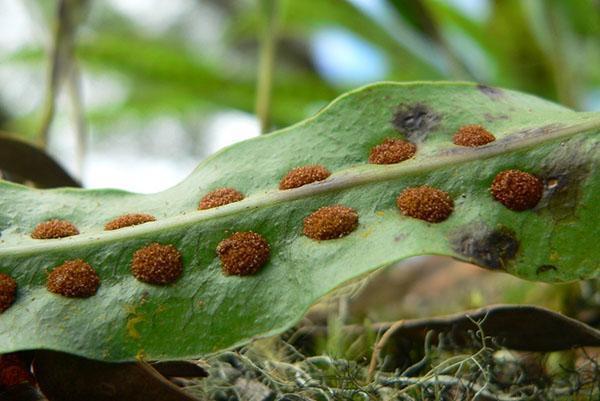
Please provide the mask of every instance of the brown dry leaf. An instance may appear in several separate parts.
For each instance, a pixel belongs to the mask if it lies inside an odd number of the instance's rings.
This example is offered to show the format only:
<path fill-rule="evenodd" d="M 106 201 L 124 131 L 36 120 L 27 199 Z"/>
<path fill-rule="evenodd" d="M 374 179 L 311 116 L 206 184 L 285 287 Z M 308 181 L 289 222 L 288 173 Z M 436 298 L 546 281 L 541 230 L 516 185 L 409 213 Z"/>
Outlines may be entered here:
<path fill-rule="evenodd" d="M 63 353 L 43 350 L 36 352 L 33 364 L 34 373 L 40 388 L 49 401 L 107 401 L 118 400 L 141 401 L 151 400 L 172 401 L 198 401 L 198 399 L 183 391 L 164 377 L 148 363 L 109 363 L 91 360 Z M 172 373 L 183 372 L 181 363 L 177 365 L 163 365 L 164 370 Z M 186 374 L 190 373 L 189 369 L 185 370 Z"/>
<path fill-rule="evenodd" d="M 389 339 L 388 344 L 393 350 L 411 349 L 415 342 L 422 343 L 428 331 L 433 330 L 436 334 L 444 333 L 446 339 L 458 346 L 466 346 L 472 343 L 472 334 L 481 328 L 486 337 L 494 337 L 501 346 L 515 350 L 546 352 L 564 350 L 580 347 L 600 347 L 600 331 L 579 321 L 542 307 L 526 305 L 493 305 L 474 310 L 438 317 L 405 320 Z M 309 346 L 318 336 L 327 335 L 327 326 L 302 327 L 295 335 L 296 341 L 303 347 Z M 344 328 L 348 334 L 360 335 L 365 332 L 365 326 L 351 325 Z M 372 328 L 381 335 L 395 323 L 377 323 Z"/>
<path fill-rule="evenodd" d="M 33 145 L 5 133 L 0 132 L 0 169 L 16 175 L 25 180 L 32 181 L 40 188 L 71 187 L 79 187 L 82 185 L 67 173 L 53 158 L 42 150 Z"/>

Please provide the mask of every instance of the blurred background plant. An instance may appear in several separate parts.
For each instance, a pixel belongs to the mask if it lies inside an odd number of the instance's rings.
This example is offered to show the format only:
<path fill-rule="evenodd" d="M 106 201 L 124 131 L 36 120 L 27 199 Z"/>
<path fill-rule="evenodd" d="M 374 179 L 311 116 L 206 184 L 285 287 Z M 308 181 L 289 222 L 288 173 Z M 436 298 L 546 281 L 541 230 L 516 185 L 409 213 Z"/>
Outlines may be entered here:
<path fill-rule="evenodd" d="M 600 2 L 595 0 L 413 0 L 160 0 L 96 1 L 86 0 L 24 1 L 8 0 L 0 4 L 0 129 L 44 147 L 87 187 L 109 186 L 148 193 L 168 188 L 190 173 L 199 160 L 226 145 L 277 128 L 284 127 L 308 117 L 344 91 L 376 80 L 469 80 L 526 91 L 580 110 L 600 110 Z"/>
<path fill-rule="evenodd" d="M 57 0 L 53 1 L 7 0 L 0 3 L 0 171 L 9 179 L 34 182 L 41 187 L 81 184 L 87 188 L 110 187 L 149 193 L 171 187 L 189 174 L 201 159 L 232 143 L 292 124 L 312 115 L 338 95 L 360 85 L 379 80 L 467 80 L 529 92 L 578 110 L 600 110 L 600 0 L 273 0 Z M 361 360 L 355 356 L 370 352 L 374 338 L 361 342 L 344 336 L 344 324 L 420 317 L 454 312 L 498 302 L 543 305 L 575 317 L 595 327 L 600 326 L 600 294 L 598 281 L 561 285 L 534 284 L 440 257 L 417 257 L 402 263 L 401 269 L 389 269 L 370 279 L 345 288 L 312 308 L 302 325 L 328 326 L 329 334 L 318 344 L 316 353 Z M 562 359 L 548 357 L 548 371 L 584 360 L 573 352 L 560 354 Z M 251 365 L 275 364 L 278 358 L 261 356 Z M 600 371 L 596 356 L 590 373 L 594 384 Z M 198 392 L 206 394 L 214 383 L 197 387 Z M 267 346 L 270 354 L 280 348 Z M 264 351 L 260 342 L 253 348 Z"/>

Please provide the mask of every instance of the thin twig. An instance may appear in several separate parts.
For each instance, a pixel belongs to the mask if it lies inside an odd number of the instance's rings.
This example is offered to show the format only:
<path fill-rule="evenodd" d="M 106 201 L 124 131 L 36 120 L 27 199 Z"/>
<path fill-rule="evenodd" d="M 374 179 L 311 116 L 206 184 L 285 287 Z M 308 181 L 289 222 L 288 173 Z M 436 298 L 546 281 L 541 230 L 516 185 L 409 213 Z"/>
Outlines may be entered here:
<path fill-rule="evenodd" d="M 377 363 L 380 354 L 389 339 L 397 330 L 403 326 L 405 320 L 399 320 L 392 325 L 383 335 L 374 347 L 369 366 L 367 376 L 367 381 L 368 383 L 372 381 L 375 371 L 377 367 Z"/>
<path fill-rule="evenodd" d="M 79 74 L 77 67 L 74 63 L 74 48 L 76 28 L 82 19 L 90 2 L 86 0 L 59 0 L 56 17 L 52 31 L 52 41 L 50 53 L 50 62 L 48 68 L 45 94 L 42 109 L 42 115 L 38 132 L 38 140 L 43 147 L 47 147 L 50 128 L 53 121 L 56 109 L 56 101 L 64 79 L 73 80 L 74 87 L 79 87 L 78 78 Z M 77 131 L 81 132 L 78 122 Z"/>
<path fill-rule="evenodd" d="M 60 0 L 57 9 L 57 14 L 54 27 L 53 26 L 52 45 L 49 65 L 44 102 L 42 108 L 42 114 L 40 126 L 38 132 L 39 141 L 43 147 L 47 147 L 50 127 L 54 118 L 56 106 L 56 101 L 62 79 L 67 75 L 72 55 L 73 31 L 73 27 L 69 0 Z"/>
<path fill-rule="evenodd" d="M 429 330 L 426 334 L 424 344 L 424 355 L 422 359 L 416 363 L 412 365 L 406 369 L 401 373 L 401 376 L 410 377 L 415 375 L 419 373 L 427 364 L 431 359 L 431 341 L 433 336 L 435 332 L 433 330 Z"/>
<path fill-rule="evenodd" d="M 76 147 L 77 169 L 80 176 L 83 172 L 83 167 L 85 154 L 87 146 L 87 128 L 85 116 L 85 111 L 83 101 L 83 90 L 81 80 L 81 74 L 76 60 L 73 57 L 67 81 L 69 98 L 71 102 L 73 123 L 75 127 L 76 139 Z"/>
<path fill-rule="evenodd" d="M 277 27 L 277 0 L 260 0 L 259 3 L 261 13 L 263 17 L 262 31 L 260 39 L 260 47 L 258 77 L 256 99 L 256 111 L 260 124 L 260 130 L 261 134 L 267 133 L 271 126 L 271 113 L 272 93 L 273 77 L 276 47 Z"/>
<path fill-rule="evenodd" d="M 556 89 L 558 100 L 563 104 L 574 109 L 578 107 L 578 101 L 576 92 L 581 81 L 579 75 L 575 73 L 573 67 L 577 64 L 572 62 L 566 50 L 566 38 L 564 34 L 564 21 L 560 20 L 562 16 L 555 4 L 549 3 L 545 4 L 544 5 L 544 18 L 542 20 L 547 24 L 546 28 L 548 32 L 550 47 L 546 48 L 551 67 L 553 82 Z"/>
<path fill-rule="evenodd" d="M 445 57 L 449 70 L 450 76 L 455 79 L 477 80 L 461 56 L 455 52 L 440 29 L 440 25 L 435 16 L 428 2 L 421 0 L 413 0 L 413 7 L 417 17 L 424 27 L 425 31 L 437 46 L 439 51 Z"/>
<path fill-rule="evenodd" d="M 409 377 L 399 377 L 387 378 L 380 381 L 380 383 L 386 386 L 399 386 L 414 385 L 428 385 L 441 384 L 447 386 L 458 386 L 475 391 L 482 397 L 500 401 L 520 401 L 530 399 L 530 396 L 514 397 L 506 395 L 493 394 L 484 389 L 483 387 L 467 380 L 447 375 L 436 375 L 432 377 L 420 377 L 415 378 Z"/>

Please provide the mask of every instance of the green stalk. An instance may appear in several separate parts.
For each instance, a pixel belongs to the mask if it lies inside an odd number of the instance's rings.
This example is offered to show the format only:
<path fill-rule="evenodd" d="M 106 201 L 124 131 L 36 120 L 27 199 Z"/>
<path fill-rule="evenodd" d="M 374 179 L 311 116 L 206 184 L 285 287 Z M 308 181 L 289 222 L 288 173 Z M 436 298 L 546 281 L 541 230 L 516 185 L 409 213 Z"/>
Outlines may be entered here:
<path fill-rule="evenodd" d="M 83 174 L 83 166 L 87 142 L 87 127 L 85 117 L 81 79 L 81 73 L 76 61 L 75 58 L 72 58 L 70 70 L 67 79 L 67 84 L 69 97 L 72 109 L 72 118 L 76 136 L 76 157 L 78 174 Z"/>
<path fill-rule="evenodd" d="M 464 79 L 469 80 L 476 80 L 472 72 L 464 61 L 451 47 L 440 28 L 441 27 L 439 19 L 432 9 L 430 4 L 421 0 L 415 0 L 413 6 L 427 34 L 438 47 L 445 58 L 449 69 L 449 73 L 452 78 L 460 80 Z"/>
<path fill-rule="evenodd" d="M 558 100 L 563 104 L 572 108 L 579 108 L 576 91 L 579 76 L 573 70 L 573 65 L 570 61 L 568 53 L 565 44 L 566 39 L 565 34 L 564 23 L 561 19 L 557 9 L 551 4 L 545 4 L 545 22 L 547 26 L 551 47 L 547 49 L 551 63 L 554 81 Z"/>
<path fill-rule="evenodd" d="M 57 8 L 57 12 L 52 33 L 52 46 L 50 56 L 50 63 L 48 69 L 44 102 L 42 108 L 42 115 L 40 125 L 38 132 L 38 140 L 43 147 L 47 146 L 50 127 L 54 118 L 56 106 L 56 100 L 61 88 L 62 83 L 65 78 L 71 80 L 70 76 L 74 74 L 78 74 L 77 68 L 74 64 L 74 52 L 76 28 L 83 19 L 86 13 L 89 2 L 88 0 L 59 0 Z"/>
<path fill-rule="evenodd" d="M 256 113 L 260 123 L 260 130 L 261 134 L 267 133 L 271 127 L 271 110 L 272 94 L 273 76 L 276 46 L 277 14 L 277 0 L 259 0 L 260 13 L 263 21 L 260 42 L 259 64 L 257 82 L 256 107 Z"/>
<path fill-rule="evenodd" d="M 42 108 L 42 115 L 40 125 L 38 132 L 38 140 L 43 148 L 47 147 L 48 142 L 48 138 L 50 127 L 54 118 L 56 106 L 56 99 L 59 93 L 61 82 L 64 77 L 67 73 L 72 55 L 72 49 L 73 31 L 70 18 L 69 1 L 65 0 L 61 0 L 58 4 L 55 24 L 53 28 L 51 56 L 47 74 L 46 86 L 44 102 Z"/>

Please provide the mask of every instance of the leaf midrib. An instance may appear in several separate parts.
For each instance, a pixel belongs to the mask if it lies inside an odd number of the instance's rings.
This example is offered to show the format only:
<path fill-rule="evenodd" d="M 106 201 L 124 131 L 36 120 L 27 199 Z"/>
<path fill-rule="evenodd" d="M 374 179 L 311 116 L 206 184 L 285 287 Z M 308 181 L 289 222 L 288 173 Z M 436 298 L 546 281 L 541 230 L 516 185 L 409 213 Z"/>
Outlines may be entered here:
<path fill-rule="evenodd" d="M 92 242 L 98 246 L 109 243 L 134 238 L 141 235 L 168 230 L 174 230 L 215 218 L 229 216 L 285 202 L 293 201 L 319 194 L 336 191 L 371 183 L 396 179 L 416 173 L 426 172 L 438 168 L 470 162 L 476 160 L 486 159 L 517 150 L 525 150 L 544 142 L 549 142 L 600 128 L 600 115 L 591 120 L 568 126 L 559 126 L 555 125 L 530 129 L 523 129 L 508 135 L 492 144 L 477 148 L 458 148 L 442 149 L 447 154 L 436 157 L 430 154 L 427 160 L 416 159 L 393 165 L 359 165 L 334 173 L 326 180 L 290 190 L 272 190 L 250 196 L 241 201 L 213 209 L 200 211 L 192 211 L 152 222 L 112 231 L 102 231 L 60 239 L 42 240 L 30 240 L 41 242 L 0 248 L 0 256 L 24 256 L 63 248 L 74 248 L 88 246 Z M 515 134 L 531 131 L 529 136 L 517 141 L 511 139 Z"/>

